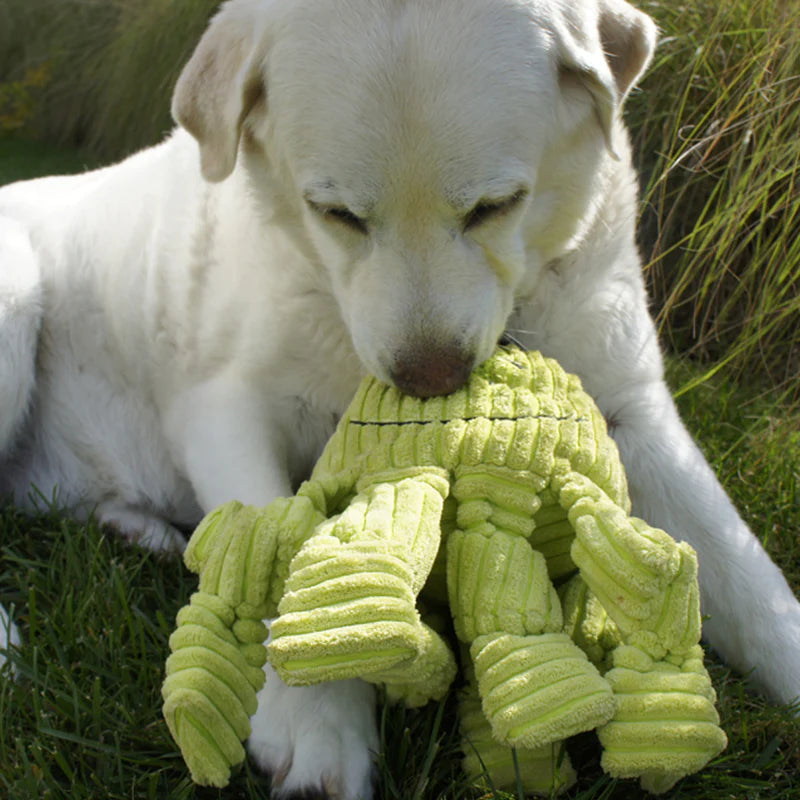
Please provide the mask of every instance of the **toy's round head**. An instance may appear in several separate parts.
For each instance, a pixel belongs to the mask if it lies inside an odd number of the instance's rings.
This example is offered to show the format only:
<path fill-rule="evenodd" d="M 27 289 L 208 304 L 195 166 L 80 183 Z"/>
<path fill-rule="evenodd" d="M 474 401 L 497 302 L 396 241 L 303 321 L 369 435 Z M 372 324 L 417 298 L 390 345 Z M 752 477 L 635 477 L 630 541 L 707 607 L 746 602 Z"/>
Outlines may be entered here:
<path fill-rule="evenodd" d="M 316 468 L 313 477 L 374 473 L 388 469 L 437 466 L 448 470 L 483 463 L 544 476 L 552 476 L 556 462 L 585 472 L 622 504 L 626 504 L 622 466 L 599 409 L 583 390 L 578 378 L 565 372 L 554 360 L 513 346 L 499 346 L 494 355 L 474 370 L 466 385 L 447 396 L 422 399 L 408 396 L 374 378 L 365 379 Z"/>
<path fill-rule="evenodd" d="M 568 374 L 554 361 L 536 352 L 527 352 L 513 345 L 499 346 L 491 357 L 474 369 L 468 382 L 456 391 L 444 396 L 421 398 L 408 395 L 374 378 L 367 379 L 345 415 L 350 424 L 401 424 L 440 423 L 469 420 L 477 417 L 508 420 L 528 418 L 545 408 L 564 417 L 571 411 L 578 412 L 586 406 L 594 407 L 592 401 L 583 392 L 578 378 Z"/>

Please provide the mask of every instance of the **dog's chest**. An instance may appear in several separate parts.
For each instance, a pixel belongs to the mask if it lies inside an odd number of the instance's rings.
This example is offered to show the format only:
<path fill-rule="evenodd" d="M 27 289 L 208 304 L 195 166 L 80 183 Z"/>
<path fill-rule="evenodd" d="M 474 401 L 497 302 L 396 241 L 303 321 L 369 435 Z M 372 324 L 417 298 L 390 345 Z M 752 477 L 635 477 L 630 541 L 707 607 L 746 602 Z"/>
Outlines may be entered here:
<path fill-rule="evenodd" d="M 315 407 L 303 398 L 297 397 L 290 404 L 289 424 L 286 430 L 289 441 L 288 454 L 288 463 L 291 481 L 295 491 L 301 482 L 309 477 L 314 465 L 334 431 L 340 415 L 332 411 Z"/>
<path fill-rule="evenodd" d="M 282 349 L 286 356 L 270 370 L 270 384 L 275 388 L 280 387 L 282 411 L 282 427 L 286 437 L 291 479 L 295 484 L 307 478 L 313 466 L 333 432 L 339 419 L 350 403 L 364 375 L 364 370 L 356 356 L 345 328 L 329 307 L 305 318 L 316 322 L 308 327 L 299 325 Z"/>

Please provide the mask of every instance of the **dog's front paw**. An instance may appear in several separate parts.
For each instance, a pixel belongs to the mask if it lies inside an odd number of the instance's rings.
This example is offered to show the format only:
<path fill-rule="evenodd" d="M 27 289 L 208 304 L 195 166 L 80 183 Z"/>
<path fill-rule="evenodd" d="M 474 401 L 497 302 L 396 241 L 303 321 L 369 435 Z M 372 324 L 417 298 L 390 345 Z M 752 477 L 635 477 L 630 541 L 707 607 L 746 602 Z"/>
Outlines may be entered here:
<path fill-rule="evenodd" d="M 0 605 L 0 668 L 3 667 L 7 659 L 9 646 L 20 647 L 20 637 L 17 629 L 4 607 Z M 10 666 L 13 675 L 13 663 Z"/>
<path fill-rule="evenodd" d="M 248 744 L 250 754 L 257 764 L 272 775 L 273 795 L 280 798 L 299 797 L 322 797 L 334 800 L 372 800 L 373 757 L 378 748 L 374 688 L 361 680 L 340 681 L 311 686 L 287 687 L 268 666 L 266 685 L 258 697 L 258 709 L 251 719 L 252 731 Z"/>
<path fill-rule="evenodd" d="M 186 540 L 179 530 L 161 518 L 140 510 L 117 504 L 112 501 L 98 504 L 95 515 L 100 524 L 111 528 L 128 542 L 158 553 L 183 553 L 186 547 Z"/>

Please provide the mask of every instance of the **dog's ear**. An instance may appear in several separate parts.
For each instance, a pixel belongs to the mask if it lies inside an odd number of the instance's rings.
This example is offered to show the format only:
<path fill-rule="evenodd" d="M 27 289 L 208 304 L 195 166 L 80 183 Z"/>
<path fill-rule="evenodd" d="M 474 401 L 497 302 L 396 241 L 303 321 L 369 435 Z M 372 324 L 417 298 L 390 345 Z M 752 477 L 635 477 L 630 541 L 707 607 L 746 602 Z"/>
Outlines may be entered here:
<path fill-rule="evenodd" d="M 234 169 L 243 124 L 248 114 L 257 102 L 265 96 L 262 68 L 266 56 L 263 24 L 246 12 L 252 3 L 237 7 L 226 4 L 211 22 L 177 81 L 172 100 L 172 113 L 175 120 L 198 140 L 200 147 L 202 175 L 211 182 L 223 181 Z"/>
<path fill-rule="evenodd" d="M 650 63 L 656 45 L 657 29 L 654 21 L 646 14 L 638 10 L 623 0 L 600 0 L 599 33 L 604 52 L 613 76 L 618 96 L 618 103 L 622 102 Z"/>
<path fill-rule="evenodd" d="M 657 29 L 652 19 L 623 0 L 598 0 L 597 4 L 585 2 L 558 3 L 559 12 L 554 15 L 553 28 L 561 68 L 576 76 L 592 94 L 608 146 L 613 151 L 611 134 L 614 117 L 628 93 L 650 62 L 656 43 Z"/>

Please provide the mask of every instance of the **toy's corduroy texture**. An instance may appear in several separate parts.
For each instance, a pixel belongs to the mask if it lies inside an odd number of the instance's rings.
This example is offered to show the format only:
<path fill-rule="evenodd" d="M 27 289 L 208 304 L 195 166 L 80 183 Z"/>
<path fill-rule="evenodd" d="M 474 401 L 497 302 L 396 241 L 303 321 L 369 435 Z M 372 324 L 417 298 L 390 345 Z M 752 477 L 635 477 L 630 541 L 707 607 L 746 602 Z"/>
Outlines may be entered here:
<path fill-rule="evenodd" d="M 252 671 L 264 659 L 254 621 L 277 613 L 268 650 L 270 662 L 288 684 L 360 677 L 386 686 L 390 696 L 417 705 L 442 696 L 455 676 L 456 662 L 443 636 L 423 621 L 417 607 L 417 596 L 447 597 L 455 631 L 471 661 L 469 687 L 462 700 L 465 768 L 474 775 L 482 762 L 496 787 L 516 787 L 511 748 L 517 748 L 520 776 L 527 791 L 548 792 L 568 786 L 575 777 L 561 742 L 575 733 L 596 728 L 605 749 L 602 766 L 615 777 L 640 777 L 645 788 L 658 793 L 702 766 L 725 746 L 702 657 L 696 559 L 692 549 L 631 516 L 624 471 L 602 416 L 577 379 L 539 354 L 501 347 L 454 395 L 423 400 L 408 397 L 374 379 L 365 380 L 312 473 L 295 498 L 278 500 L 261 511 L 234 504 L 210 514 L 192 538 L 186 561 L 200 576 L 200 597 L 213 596 L 225 605 L 215 619 L 203 617 L 196 631 L 180 634 L 189 617 L 180 616 L 164 688 L 165 714 L 197 781 L 220 785 L 244 754 L 233 745 L 249 733 L 246 723 L 258 682 Z M 553 583 L 577 571 L 581 573 L 557 592 Z M 192 656 L 180 656 L 187 642 Z"/>
<path fill-rule="evenodd" d="M 245 755 L 241 742 L 250 735 L 249 718 L 257 708 L 256 693 L 264 684 L 267 653 L 263 643 L 269 633 L 262 620 L 276 612 L 276 601 L 270 601 L 267 588 L 279 585 L 274 573 L 283 563 L 285 571 L 296 547 L 289 530 L 304 542 L 322 518 L 310 502 L 298 500 L 275 502 L 265 511 L 232 502 L 209 514 L 194 533 L 184 556 L 187 567 L 201 574 L 199 590 L 177 616 L 178 627 L 169 639 L 172 653 L 166 662 L 166 678 L 162 688 L 163 712 L 172 736 L 178 744 L 195 782 L 220 787 L 227 785 L 231 767 L 243 762 Z"/>

